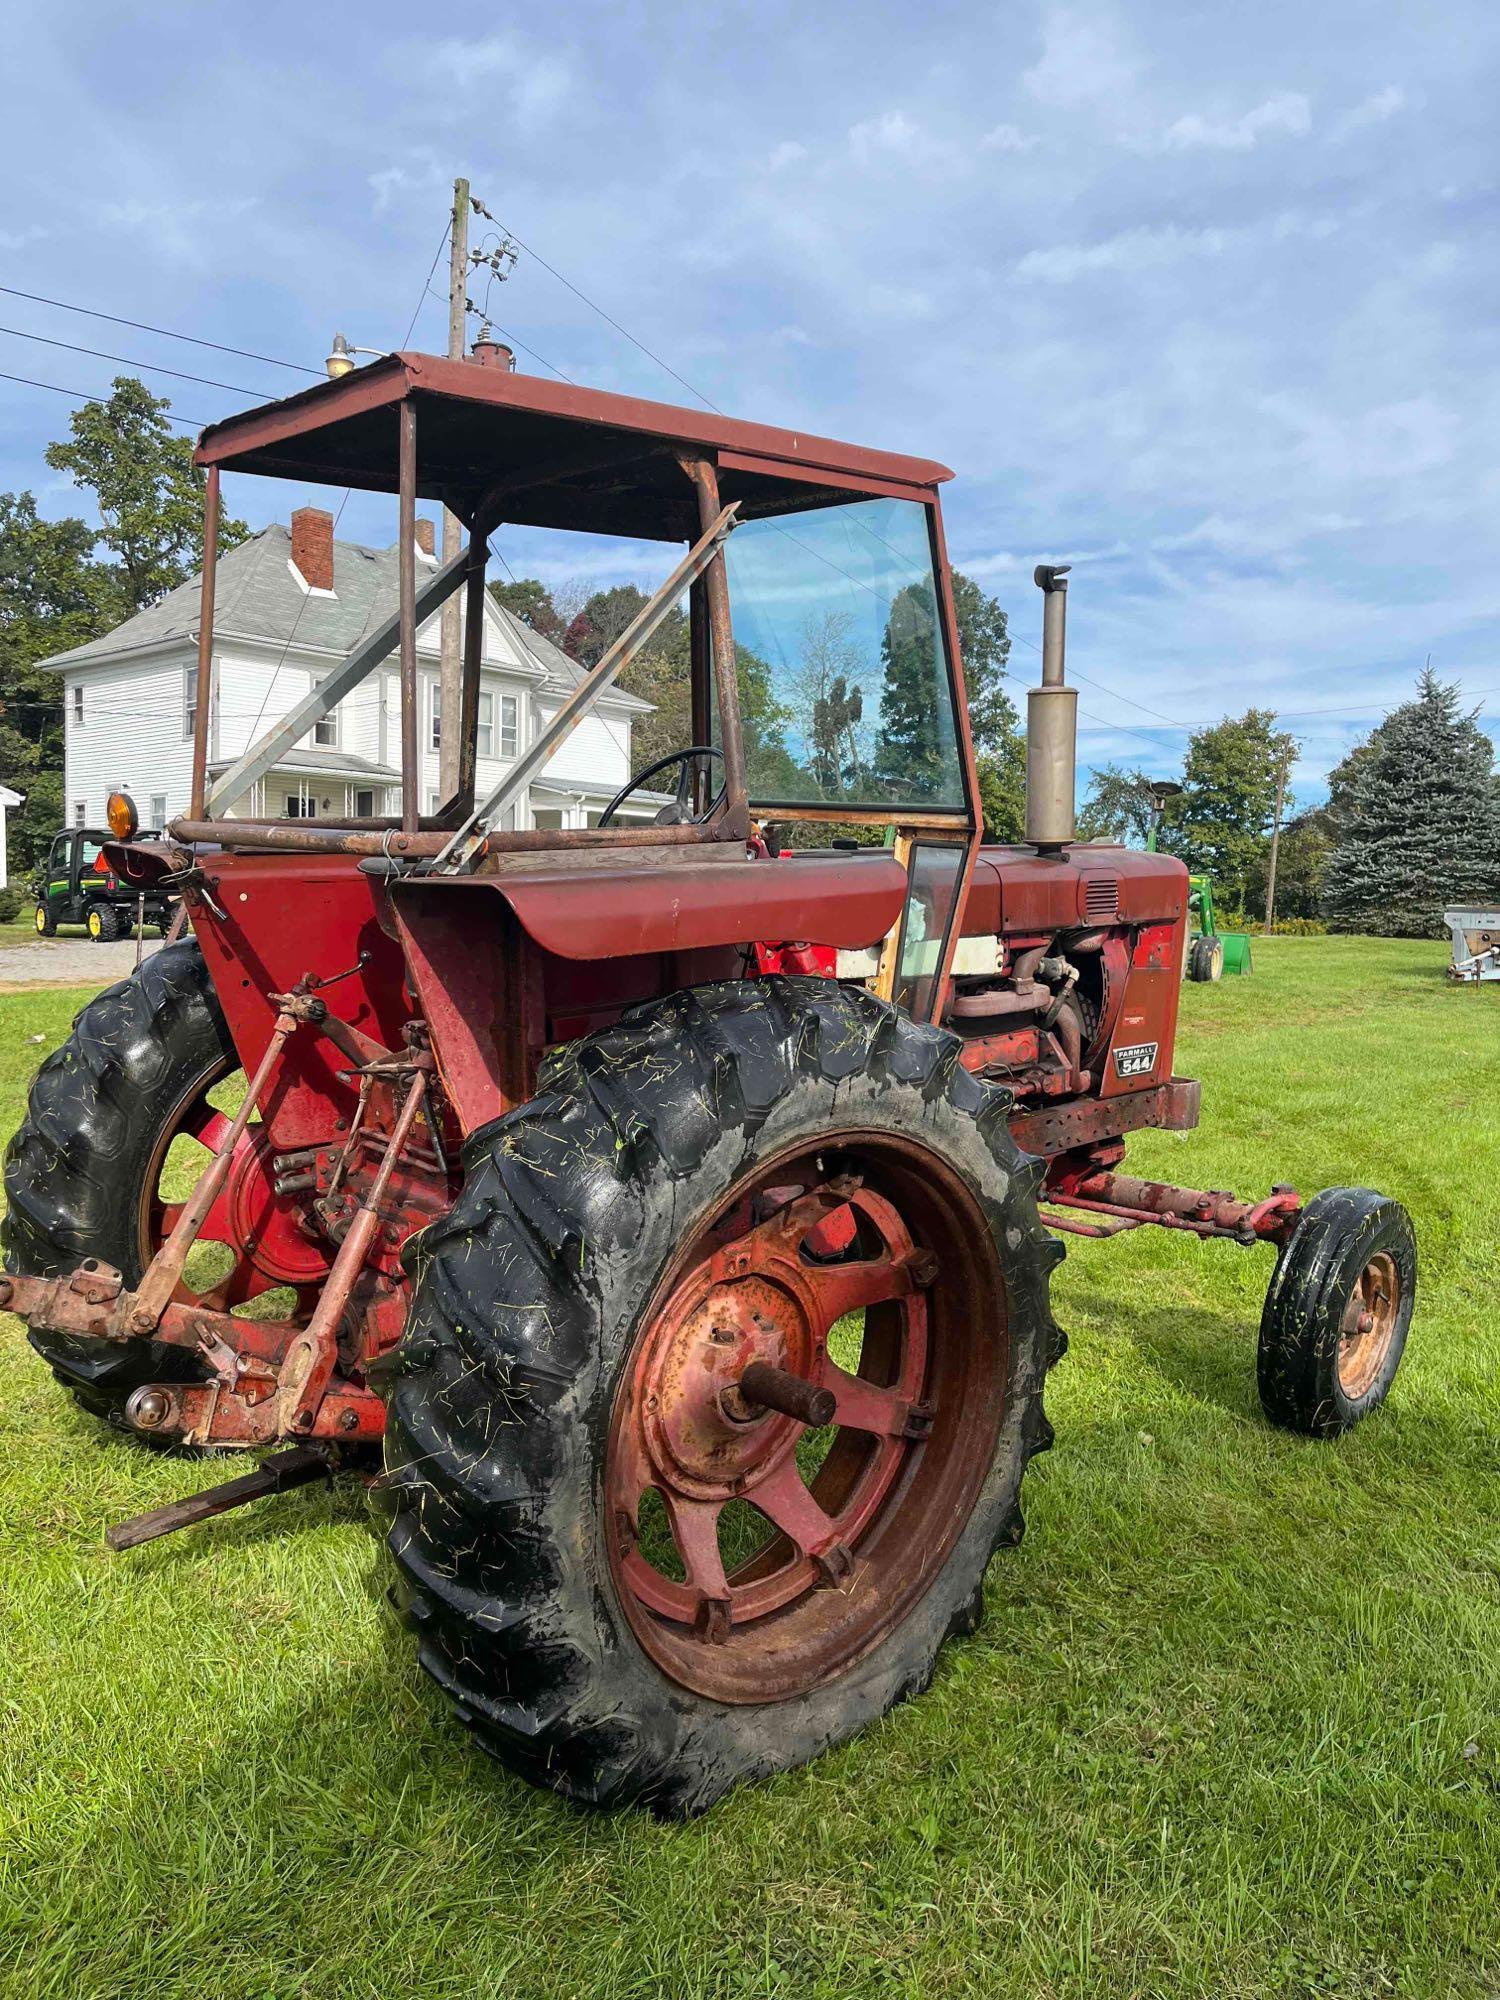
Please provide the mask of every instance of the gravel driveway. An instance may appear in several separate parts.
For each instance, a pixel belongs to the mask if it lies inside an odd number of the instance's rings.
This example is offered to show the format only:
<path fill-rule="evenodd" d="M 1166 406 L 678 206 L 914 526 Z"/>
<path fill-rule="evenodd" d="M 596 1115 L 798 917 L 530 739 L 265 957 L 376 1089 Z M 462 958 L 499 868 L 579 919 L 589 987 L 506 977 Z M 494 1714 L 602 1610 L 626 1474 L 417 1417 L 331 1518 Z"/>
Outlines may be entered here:
<path fill-rule="evenodd" d="M 128 975 L 135 966 L 136 941 L 103 944 L 81 937 L 62 937 L 0 946 L 0 987 L 51 985 L 92 986 L 100 989 Z M 154 935 L 141 942 L 145 956 L 159 948 L 160 940 Z"/>

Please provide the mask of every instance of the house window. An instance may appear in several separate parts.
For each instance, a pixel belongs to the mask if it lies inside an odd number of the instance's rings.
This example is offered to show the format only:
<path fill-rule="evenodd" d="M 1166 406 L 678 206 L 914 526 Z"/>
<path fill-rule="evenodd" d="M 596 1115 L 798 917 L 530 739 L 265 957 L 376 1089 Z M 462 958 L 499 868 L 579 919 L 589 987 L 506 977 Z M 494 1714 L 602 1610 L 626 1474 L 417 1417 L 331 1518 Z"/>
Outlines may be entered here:
<path fill-rule="evenodd" d="M 515 758 L 518 747 L 518 697 L 511 695 L 501 695 L 500 700 L 500 754 L 502 758 Z"/>
<path fill-rule="evenodd" d="M 165 828 L 167 821 L 167 796 L 162 795 L 152 795 L 150 803 L 150 823 L 153 830 L 161 831 Z"/>
<path fill-rule="evenodd" d="M 493 754 L 494 697 L 492 693 L 482 692 L 479 697 L 476 736 L 476 753 L 477 757 L 490 758 Z"/>
<path fill-rule="evenodd" d="M 317 800 L 304 792 L 296 795 L 288 795 L 286 802 L 288 818 L 313 818 L 317 816 Z"/>
<path fill-rule="evenodd" d="M 357 789 L 354 794 L 354 815 L 359 818 L 369 818 L 375 816 L 375 794 L 373 789 Z"/>
<path fill-rule="evenodd" d="M 86 823 L 86 801 L 76 800 L 73 807 L 73 823 L 75 827 L 80 828 L 84 827 Z"/>
<path fill-rule="evenodd" d="M 435 751 L 440 750 L 441 730 L 441 684 L 435 681 L 431 684 L 430 695 L 430 748 Z"/>
<path fill-rule="evenodd" d="M 80 683 L 76 683 L 72 689 L 73 703 L 73 718 L 75 723 L 81 725 L 84 720 L 84 686 Z"/>
<path fill-rule="evenodd" d="M 184 738 L 192 738 L 195 732 L 197 708 L 197 668 L 186 668 L 183 674 L 183 703 L 184 713 L 183 734 Z"/>
<path fill-rule="evenodd" d="M 340 733 L 339 722 L 339 710 L 337 705 L 314 722 L 313 740 L 316 745 L 332 748 L 338 747 Z"/>

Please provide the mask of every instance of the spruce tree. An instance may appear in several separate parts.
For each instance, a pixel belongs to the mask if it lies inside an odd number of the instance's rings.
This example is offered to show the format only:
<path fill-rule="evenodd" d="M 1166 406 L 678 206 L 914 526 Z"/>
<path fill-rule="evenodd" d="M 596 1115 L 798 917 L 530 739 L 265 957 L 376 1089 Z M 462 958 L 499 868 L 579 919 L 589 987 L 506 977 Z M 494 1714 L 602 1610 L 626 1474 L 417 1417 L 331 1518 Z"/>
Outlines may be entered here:
<path fill-rule="evenodd" d="M 1457 686 L 1439 682 L 1428 667 L 1419 680 L 1416 698 L 1393 711 L 1330 777 L 1333 844 L 1323 879 L 1324 913 L 1332 929 L 1410 937 L 1444 936 L 1444 908 L 1473 901 L 1492 903 L 1500 896 L 1500 798 L 1495 777 L 1493 745 L 1475 721 L 1478 711 L 1461 712 Z"/>
<path fill-rule="evenodd" d="M 890 798 L 909 803 L 954 803 L 957 788 L 956 755 L 950 707 L 940 694 L 936 603 L 930 583 L 907 585 L 893 600 L 882 642 L 883 679 L 880 701 L 880 727 L 875 750 L 875 769 L 880 791 Z"/>

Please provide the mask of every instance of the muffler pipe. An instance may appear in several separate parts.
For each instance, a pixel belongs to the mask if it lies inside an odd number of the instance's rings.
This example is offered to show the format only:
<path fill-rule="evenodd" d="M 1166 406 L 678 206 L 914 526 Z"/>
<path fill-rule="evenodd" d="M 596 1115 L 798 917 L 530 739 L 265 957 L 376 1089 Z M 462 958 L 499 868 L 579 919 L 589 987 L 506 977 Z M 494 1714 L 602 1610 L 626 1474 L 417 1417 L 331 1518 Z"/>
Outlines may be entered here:
<path fill-rule="evenodd" d="M 1033 578 L 1044 594 L 1042 685 L 1028 692 L 1026 840 L 1044 853 L 1057 853 L 1076 838 L 1075 804 L 1077 719 L 1077 691 L 1064 685 L 1067 576 L 1071 565 L 1037 565 Z"/>

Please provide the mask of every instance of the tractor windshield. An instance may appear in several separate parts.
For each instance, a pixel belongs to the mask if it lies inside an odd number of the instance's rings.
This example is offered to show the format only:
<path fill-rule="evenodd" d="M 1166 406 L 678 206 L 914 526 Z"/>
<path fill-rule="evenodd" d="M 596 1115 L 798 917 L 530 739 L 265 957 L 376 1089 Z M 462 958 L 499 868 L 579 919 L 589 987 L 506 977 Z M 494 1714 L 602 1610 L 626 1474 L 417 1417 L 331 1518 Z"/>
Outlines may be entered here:
<path fill-rule="evenodd" d="M 749 519 L 729 536 L 726 554 L 738 665 L 748 787 L 755 805 L 846 806 L 852 810 L 962 809 L 965 803 L 949 672 L 937 592 L 927 507 L 915 501 L 874 497 L 789 516 Z"/>

